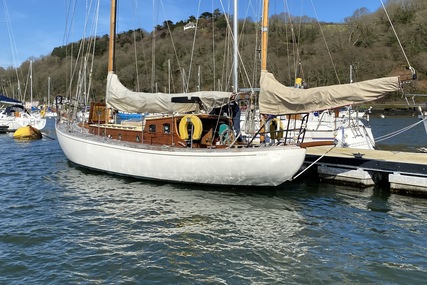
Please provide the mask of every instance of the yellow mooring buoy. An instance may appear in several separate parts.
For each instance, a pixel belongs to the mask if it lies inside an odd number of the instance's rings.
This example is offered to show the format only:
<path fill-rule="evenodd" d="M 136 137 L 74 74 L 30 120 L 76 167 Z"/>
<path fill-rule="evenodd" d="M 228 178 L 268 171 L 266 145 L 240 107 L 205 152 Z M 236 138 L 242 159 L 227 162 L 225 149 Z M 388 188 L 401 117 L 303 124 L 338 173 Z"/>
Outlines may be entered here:
<path fill-rule="evenodd" d="M 37 129 L 29 125 L 17 129 L 14 133 L 13 137 L 15 138 L 13 139 L 24 140 L 30 140 L 41 139 L 42 137 L 42 133 Z"/>

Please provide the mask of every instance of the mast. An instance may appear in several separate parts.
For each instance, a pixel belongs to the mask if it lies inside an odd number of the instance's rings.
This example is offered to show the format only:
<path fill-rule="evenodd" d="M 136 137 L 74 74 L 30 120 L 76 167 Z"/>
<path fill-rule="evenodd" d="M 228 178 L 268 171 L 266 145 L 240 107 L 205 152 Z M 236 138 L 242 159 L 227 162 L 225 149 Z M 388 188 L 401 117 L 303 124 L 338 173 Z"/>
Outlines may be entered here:
<path fill-rule="evenodd" d="M 30 60 L 30 97 L 31 109 L 33 106 L 33 88 L 32 83 L 33 85 L 32 72 L 32 60 Z"/>
<path fill-rule="evenodd" d="M 238 90 L 238 10 L 238 0 L 234 0 L 234 18 L 233 24 L 234 42 L 234 46 L 233 51 L 234 49 L 233 56 L 233 92 L 237 94 Z"/>
<path fill-rule="evenodd" d="M 109 44 L 108 65 L 108 72 L 114 72 L 114 67 L 115 47 L 116 27 L 116 18 L 117 4 L 117 0 L 111 0 L 111 4 L 110 25 L 110 33 Z"/>
<path fill-rule="evenodd" d="M 48 77 L 48 96 L 47 105 L 50 106 L 50 87 L 51 83 L 50 85 L 51 79 L 51 77 Z"/>
<path fill-rule="evenodd" d="M 269 4 L 268 0 L 264 0 L 263 3 L 263 9 L 262 24 L 261 33 L 262 31 L 261 54 L 261 71 L 266 71 L 267 69 L 267 54 L 268 34 L 268 12 Z"/>

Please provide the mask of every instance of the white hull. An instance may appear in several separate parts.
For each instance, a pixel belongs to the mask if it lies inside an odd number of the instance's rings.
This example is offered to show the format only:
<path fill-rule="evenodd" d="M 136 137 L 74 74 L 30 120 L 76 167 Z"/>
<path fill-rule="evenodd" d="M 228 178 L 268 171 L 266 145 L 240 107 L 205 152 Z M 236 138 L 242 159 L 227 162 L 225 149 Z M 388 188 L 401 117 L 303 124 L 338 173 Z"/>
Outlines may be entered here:
<path fill-rule="evenodd" d="M 306 134 L 303 142 L 320 141 L 335 141 L 336 147 L 348 148 L 363 149 L 368 149 L 372 150 L 375 149 L 375 144 L 372 133 L 371 128 L 361 126 L 355 129 L 347 128 L 339 128 L 341 129 L 327 131 L 327 130 L 318 131 L 312 130 L 306 130 Z"/>
<path fill-rule="evenodd" d="M 296 146 L 287 146 L 217 149 L 200 149 L 164 147 L 151 147 L 136 143 L 129 143 L 105 138 L 85 133 L 78 127 L 73 128 L 77 131 L 71 132 L 65 129 L 65 124 L 57 123 L 56 128 L 58 141 L 63 151 L 69 160 L 75 164 L 100 171 L 146 179 L 185 183 L 224 185 L 277 186 L 291 179 L 300 169 L 304 161 L 306 150 Z"/>
<path fill-rule="evenodd" d="M 326 111 L 319 114 L 315 113 L 310 113 L 309 118 L 306 124 L 305 131 L 304 142 L 325 141 L 335 141 L 336 147 L 345 147 L 361 149 L 375 149 L 375 143 L 371 128 L 365 125 L 361 119 L 352 116 L 351 118 L 340 115 L 337 119 L 333 113 Z M 246 123 L 245 119 L 246 115 L 243 111 L 241 118 L 241 129 L 243 134 L 251 135 L 258 130 L 260 125 L 259 120 L 259 116 L 257 113 L 254 119 L 256 119 L 255 123 L 251 126 L 246 127 Z M 301 120 L 291 120 L 289 127 L 291 129 L 295 129 L 296 131 L 291 131 L 288 136 L 288 139 L 292 140 L 298 133 L 301 126 Z M 285 130 L 288 125 L 289 121 L 285 116 L 279 116 Z M 269 134 L 266 135 L 266 140 L 269 141 Z M 265 132 L 269 132 L 268 126 Z"/>
<path fill-rule="evenodd" d="M 344 147 L 362 149 L 375 149 L 375 143 L 371 128 L 364 124 L 361 116 L 357 117 L 352 112 L 351 116 L 346 116 L 341 113 L 339 117 L 336 119 L 333 113 L 326 111 L 317 115 L 313 113 L 310 114 L 306 129 L 305 142 L 320 140 L 327 138 L 331 140 L 336 140 L 336 147 Z"/>
<path fill-rule="evenodd" d="M 39 130 L 43 129 L 46 125 L 46 119 L 26 114 L 21 115 L 20 117 L 8 116 L 1 114 L 0 117 L 0 125 L 8 126 L 8 131 L 14 131 L 22 127 L 30 125 L 35 128 Z"/>

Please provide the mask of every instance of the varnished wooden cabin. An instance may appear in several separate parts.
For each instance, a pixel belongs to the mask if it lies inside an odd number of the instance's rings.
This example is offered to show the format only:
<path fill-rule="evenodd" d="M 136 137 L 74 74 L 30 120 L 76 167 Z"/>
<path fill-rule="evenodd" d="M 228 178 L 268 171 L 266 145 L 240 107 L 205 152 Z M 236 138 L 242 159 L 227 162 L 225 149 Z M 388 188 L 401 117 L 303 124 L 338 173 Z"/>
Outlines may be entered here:
<path fill-rule="evenodd" d="M 192 114 L 168 116 L 153 116 L 155 115 L 146 116 L 142 122 L 125 122 L 118 124 L 108 123 L 112 118 L 110 111 L 106 107 L 104 103 L 91 103 L 88 126 L 89 132 L 100 136 L 123 141 L 147 144 L 152 145 L 200 148 L 221 147 L 225 147 L 234 140 L 232 128 L 232 122 L 230 117 L 207 114 Z"/>

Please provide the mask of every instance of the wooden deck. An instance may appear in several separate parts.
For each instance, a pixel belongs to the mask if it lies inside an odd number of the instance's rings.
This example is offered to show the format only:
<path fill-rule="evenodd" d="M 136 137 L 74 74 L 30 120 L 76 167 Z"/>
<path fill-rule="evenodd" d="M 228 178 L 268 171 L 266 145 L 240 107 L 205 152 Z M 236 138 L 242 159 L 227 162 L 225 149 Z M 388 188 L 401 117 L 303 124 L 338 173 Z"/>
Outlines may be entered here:
<path fill-rule="evenodd" d="M 349 158 L 358 159 L 359 155 L 358 154 L 362 155 L 361 159 L 369 160 L 386 161 L 390 162 L 403 163 L 407 163 L 424 165 L 425 174 L 427 175 L 427 153 L 415 153 L 395 151 L 369 150 L 346 148 L 340 148 L 329 146 L 321 146 L 317 147 L 311 147 L 307 148 L 307 155 L 321 156 L 327 152 L 326 156 L 330 157 L 345 158 Z"/>

